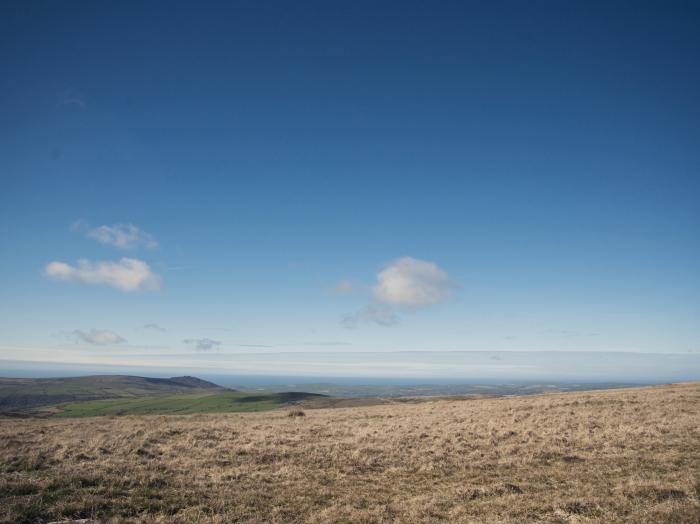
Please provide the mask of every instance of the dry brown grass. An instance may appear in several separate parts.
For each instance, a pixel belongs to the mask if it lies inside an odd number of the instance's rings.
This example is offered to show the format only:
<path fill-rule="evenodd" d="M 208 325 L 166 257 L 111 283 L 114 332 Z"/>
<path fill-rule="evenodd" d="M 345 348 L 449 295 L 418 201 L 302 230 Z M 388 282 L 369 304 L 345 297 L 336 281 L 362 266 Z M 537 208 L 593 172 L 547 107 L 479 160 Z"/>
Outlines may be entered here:
<path fill-rule="evenodd" d="M 700 383 L 662 387 L 545 395 L 534 397 L 435 402 L 307 411 L 306 417 L 288 417 L 285 410 L 246 414 L 44 420 L 0 420 L 0 521 L 7 522 L 92 518 L 154 522 L 562 522 L 698 522 L 700 518 L 700 433 L 699 429 Z"/>
<path fill-rule="evenodd" d="M 287 410 L 287 416 L 290 417 L 302 417 L 306 415 L 305 411 L 301 408 L 296 406 L 293 406 Z"/>

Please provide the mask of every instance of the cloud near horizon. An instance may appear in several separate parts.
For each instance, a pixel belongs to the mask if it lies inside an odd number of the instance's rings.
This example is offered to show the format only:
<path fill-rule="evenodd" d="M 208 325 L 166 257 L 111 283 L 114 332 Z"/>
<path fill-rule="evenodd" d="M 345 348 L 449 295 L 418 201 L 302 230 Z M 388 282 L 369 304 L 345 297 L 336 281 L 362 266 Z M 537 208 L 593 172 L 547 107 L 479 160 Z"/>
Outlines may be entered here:
<path fill-rule="evenodd" d="M 138 329 L 142 330 L 146 330 L 159 332 L 163 333 L 168 331 L 167 330 L 161 326 L 155 323 L 148 323 L 143 325 L 139 328 Z"/>
<path fill-rule="evenodd" d="M 184 343 L 192 346 L 198 351 L 207 351 L 213 349 L 218 349 L 221 345 L 221 341 L 214 340 L 207 338 L 200 338 L 198 339 L 187 339 L 183 340 Z"/>
<path fill-rule="evenodd" d="M 54 280 L 73 281 L 88 284 L 104 284 L 118 289 L 125 292 L 146 291 L 156 291 L 161 289 L 162 283 L 160 276 L 153 272 L 147 263 L 138 259 L 122 258 L 117 262 L 107 261 L 94 262 L 83 259 L 79 260 L 77 265 L 73 266 L 59 261 L 53 261 L 46 265 L 44 271 L 45 276 Z"/>
<path fill-rule="evenodd" d="M 93 345 L 106 345 L 117 344 L 125 342 L 125 339 L 113 331 L 105 330 L 92 329 L 88 332 L 77 329 L 72 331 L 70 335 L 77 342 L 82 342 Z"/>
<path fill-rule="evenodd" d="M 130 223 L 119 223 L 111 226 L 104 225 L 88 230 L 86 236 L 95 240 L 104 245 L 110 245 L 122 250 L 131 250 L 142 247 L 152 250 L 157 248 L 158 244 L 153 236 Z"/>
<path fill-rule="evenodd" d="M 350 329 L 356 329 L 361 323 L 372 323 L 384 326 L 392 326 L 399 323 L 399 318 L 391 308 L 385 306 L 373 304 L 370 304 L 355 312 L 346 314 L 341 320 L 341 326 Z"/>

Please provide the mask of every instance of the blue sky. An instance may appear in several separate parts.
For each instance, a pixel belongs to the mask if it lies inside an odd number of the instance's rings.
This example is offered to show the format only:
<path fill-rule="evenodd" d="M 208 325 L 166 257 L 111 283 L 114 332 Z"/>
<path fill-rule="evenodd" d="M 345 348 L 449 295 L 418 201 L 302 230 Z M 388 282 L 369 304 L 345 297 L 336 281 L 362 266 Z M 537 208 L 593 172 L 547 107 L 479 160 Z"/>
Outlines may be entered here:
<path fill-rule="evenodd" d="M 221 356 L 221 365 L 235 372 L 235 355 L 287 352 L 350 353 L 409 351 L 609 351 L 688 354 L 700 350 L 700 9 L 691 2 L 512 2 L 357 2 L 183 3 L 5 2 L 0 9 L 0 290 L 0 360 L 188 364 L 203 353 Z"/>

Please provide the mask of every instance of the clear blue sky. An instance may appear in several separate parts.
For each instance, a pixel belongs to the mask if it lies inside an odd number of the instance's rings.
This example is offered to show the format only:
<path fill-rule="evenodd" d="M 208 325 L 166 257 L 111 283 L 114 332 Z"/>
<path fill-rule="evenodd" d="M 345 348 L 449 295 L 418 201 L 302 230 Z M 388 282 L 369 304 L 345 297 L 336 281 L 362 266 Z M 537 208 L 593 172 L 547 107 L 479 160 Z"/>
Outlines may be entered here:
<path fill-rule="evenodd" d="M 177 363 L 202 354 L 230 355 L 272 352 L 365 352 L 454 350 L 700 352 L 700 8 L 696 2 L 158 2 L 17 2 L 0 5 L 0 359 L 23 360 Z"/>

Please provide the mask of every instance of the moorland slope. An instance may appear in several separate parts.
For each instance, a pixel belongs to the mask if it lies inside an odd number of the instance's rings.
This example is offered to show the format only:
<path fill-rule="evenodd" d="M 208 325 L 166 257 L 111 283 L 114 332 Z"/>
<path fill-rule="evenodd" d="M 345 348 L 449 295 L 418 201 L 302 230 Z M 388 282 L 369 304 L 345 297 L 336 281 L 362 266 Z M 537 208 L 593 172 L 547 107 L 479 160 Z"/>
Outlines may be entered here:
<path fill-rule="evenodd" d="M 288 417 L 284 409 L 257 413 L 175 416 L 103 417 L 72 419 L 0 419 L 0 522 L 39 522 L 83 518 L 129 522 L 378 522 L 547 522 L 551 523 L 584 522 L 698 522 L 700 515 L 700 383 L 655 387 L 470 400 L 441 400 L 411 404 L 401 403 L 364 407 L 306 410 L 306 416 Z"/>

